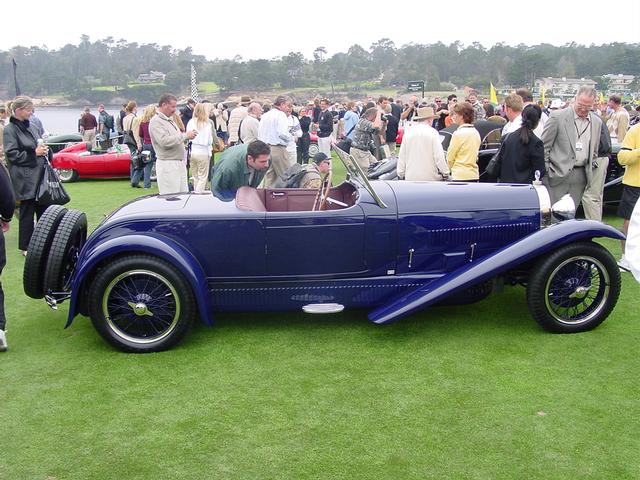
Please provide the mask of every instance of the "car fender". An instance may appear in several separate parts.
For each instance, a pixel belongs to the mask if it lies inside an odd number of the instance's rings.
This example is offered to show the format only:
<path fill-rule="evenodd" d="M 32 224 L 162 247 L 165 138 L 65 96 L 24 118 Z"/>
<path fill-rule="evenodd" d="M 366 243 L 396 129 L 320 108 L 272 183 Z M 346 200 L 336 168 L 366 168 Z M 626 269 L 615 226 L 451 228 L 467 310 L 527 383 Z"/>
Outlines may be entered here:
<path fill-rule="evenodd" d="M 368 317 L 373 323 L 384 324 L 393 322 L 418 310 L 438 302 L 450 295 L 505 272 L 525 262 L 564 245 L 582 240 L 589 240 L 595 237 L 606 237 L 624 240 L 624 235 L 614 228 L 597 221 L 585 220 L 568 220 L 533 233 L 512 244 L 505 247 L 488 256 L 461 267 L 428 284 L 396 297 L 369 313 Z"/>
<path fill-rule="evenodd" d="M 69 314 L 65 328 L 69 327 L 77 314 L 77 304 L 82 285 L 88 274 L 102 261 L 111 256 L 123 253 L 141 253 L 154 255 L 170 263 L 182 273 L 191 286 L 197 303 L 199 312 L 203 322 L 209 326 L 213 325 L 213 315 L 209 307 L 207 283 L 205 274 L 199 262 L 186 248 L 171 238 L 161 235 L 153 234 L 132 234 L 110 239 L 88 247 L 88 251 L 83 250 L 78 262 L 78 268 L 74 275 L 72 282 Z"/>
<path fill-rule="evenodd" d="M 77 155 L 61 153 L 55 155 L 52 164 L 53 168 L 64 169 L 77 169 Z"/>

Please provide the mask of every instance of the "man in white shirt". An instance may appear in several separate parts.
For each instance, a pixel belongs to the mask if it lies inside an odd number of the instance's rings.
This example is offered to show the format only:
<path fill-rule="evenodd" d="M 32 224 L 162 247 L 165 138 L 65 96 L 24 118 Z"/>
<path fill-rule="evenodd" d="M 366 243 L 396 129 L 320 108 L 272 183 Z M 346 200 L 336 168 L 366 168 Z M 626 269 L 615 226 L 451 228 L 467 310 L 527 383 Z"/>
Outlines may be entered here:
<path fill-rule="evenodd" d="M 516 90 L 516 94 L 522 98 L 523 102 L 523 110 L 526 105 L 533 104 L 533 96 L 530 90 L 525 88 L 521 88 Z M 539 122 L 537 127 L 532 132 L 539 138 L 541 138 L 544 127 L 549 117 L 543 111 Z"/>
<path fill-rule="evenodd" d="M 283 96 L 278 96 L 275 100 L 271 109 L 261 117 L 259 128 L 258 139 L 270 145 L 271 149 L 271 164 L 264 180 L 264 187 L 268 188 L 275 183 L 280 176 L 288 169 L 295 160 L 290 163 L 290 158 L 287 153 L 286 148 L 292 137 L 289 131 L 289 126 L 286 112 L 292 108 L 292 102 L 290 98 Z"/>
<path fill-rule="evenodd" d="M 504 99 L 505 113 L 509 121 L 503 128 L 502 133 L 503 137 L 508 134 L 518 130 L 522 125 L 522 118 L 521 116 L 523 108 L 523 99 L 517 94 L 510 94 Z"/>
<path fill-rule="evenodd" d="M 249 144 L 250 143 L 258 138 L 260 119 L 262 115 L 262 108 L 260 104 L 255 101 L 248 106 L 248 114 L 245 118 L 241 120 L 239 127 L 239 143 Z"/>
<path fill-rule="evenodd" d="M 438 117 L 432 107 L 418 107 L 412 118 L 413 123 L 411 127 L 406 130 L 400 149 L 397 169 L 398 177 L 411 181 L 437 181 L 448 177 L 450 173 L 438 133 L 431 125 L 433 119 Z"/>

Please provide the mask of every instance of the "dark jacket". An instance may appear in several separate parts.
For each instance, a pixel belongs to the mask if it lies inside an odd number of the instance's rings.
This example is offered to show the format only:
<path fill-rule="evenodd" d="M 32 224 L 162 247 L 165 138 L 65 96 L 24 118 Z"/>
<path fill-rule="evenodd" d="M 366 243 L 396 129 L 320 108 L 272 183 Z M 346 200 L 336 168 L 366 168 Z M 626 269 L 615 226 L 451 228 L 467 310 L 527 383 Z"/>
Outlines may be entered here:
<path fill-rule="evenodd" d="M 401 106 L 394 102 L 393 102 L 389 105 L 391 105 L 391 110 L 392 110 L 391 114 L 399 121 L 403 110 Z"/>
<path fill-rule="evenodd" d="M 304 116 L 306 117 L 302 117 L 299 121 L 300 123 L 300 127 L 303 134 L 308 134 L 309 132 L 311 122 L 311 118 L 307 116 Z"/>
<path fill-rule="evenodd" d="M 322 112 L 321 107 L 317 106 L 315 107 L 314 107 L 312 112 L 313 114 L 313 123 L 318 123 L 321 113 Z"/>
<path fill-rule="evenodd" d="M 226 200 L 234 198 L 237 190 L 242 186 L 249 186 L 257 189 L 267 171 L 260 171 L 256 170 L 250 183 L 251 171 L 247 164 L 247 144 L 241 144 L 229 148 L 223 152 L 219 160 L 214 166 L 211 184 L 211 189 L 216 197 Z"/>
<path fill-rule="evenodd" d="M 12 218 L 15 208 L 15 197 L 9 173 L 6 167 L 0 164 L 0 216 L 2 221 L 8 222 Z"/>
<path fill-rule="evenodd" d="M 521 128 L 504 137 L 503 141 L 503 145 L 500 151 L 501 164 L 500 183 L 530 183 L 534 180 L 536 170 L 540 171 L 542 177 L 545 173 L 544 150 L 544 143 L 534 134 L 532 134 L 528 144 L 523 144 L 520 139 Z"/>
<path fill-rule="evenodd" d="M 180 110 L 181 119 L 186 128 L 186 126 L 189 120 L 191 120 L 193 114 L 193 110 L 187 105 L 183 107 Z"/>
<path fill-rule="evenodd" d="M 386 133 L 385 131 L 386 138 L 386 143 L 392 143 L 396 142 L 398 132 L 399 122 L 395 115 L 391 114 L 386 114 Z"/>
<path fill-rule="evenodd" d="M 40 181 L 45 161 L 44 157 L 36 157 L 35 151 L 37 147 L 38 133 L 35 126 L 27 120 L 23 122 L 11 116 L 9 124 L 4 129 L 3 138 L 6 157 L 15 193 L 17 200 L 29 200 L 35 198 L 38 185 Z"/>
<path fill-rule="evenodd" d="M 612 146 L 611 137 L 608 128 L 604 128 L 604 124 L 600 132 L 600 139 L 598 151 L 598 157 L 605 157 L 609 156 L 612 152 Z"/>
<path fill-rule="evenodd" d="M 321 138 L 325 138 L 331 135 L 333 131 L 333 116 L 331 112 L 327 110 L 327 111 L 321 113 L 319 119 L 319 127 L 317 135 Z"/>

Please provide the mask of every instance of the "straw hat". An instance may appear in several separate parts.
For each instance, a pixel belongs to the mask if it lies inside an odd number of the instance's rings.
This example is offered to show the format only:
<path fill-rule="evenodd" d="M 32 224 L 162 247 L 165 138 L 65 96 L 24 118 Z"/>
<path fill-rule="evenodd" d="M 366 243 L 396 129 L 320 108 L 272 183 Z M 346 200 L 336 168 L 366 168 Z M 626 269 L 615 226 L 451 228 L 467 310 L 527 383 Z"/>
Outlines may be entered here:
<path fill-rule="evenodd" d="M 412 119 L 415 121 L 416 120 L 431 119 L 439 117 L 439 113 L 437 115 L 432 107 L 419 107 L 414 115 Z"/>

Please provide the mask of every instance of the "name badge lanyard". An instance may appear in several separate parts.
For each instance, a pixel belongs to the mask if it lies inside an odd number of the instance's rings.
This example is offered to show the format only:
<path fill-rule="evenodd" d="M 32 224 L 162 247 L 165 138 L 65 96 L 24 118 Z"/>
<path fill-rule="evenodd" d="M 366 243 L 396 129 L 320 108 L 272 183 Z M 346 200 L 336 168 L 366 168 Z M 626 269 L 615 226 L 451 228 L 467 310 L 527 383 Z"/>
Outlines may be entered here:
<path fill-rule="evenodd" d="M 582 151 L 583 147 L 583 145 L 581 141 L 580 142 L 581 137 L 590 127 L 590 119 L 587 123 L 587 124 L 584 129 L 580 132 L 577 124 L 574 118 L 574 125 L 576 129 L 577 137 L 576 146 L 575 144 L 576 150 L 577 151 Z"/>

